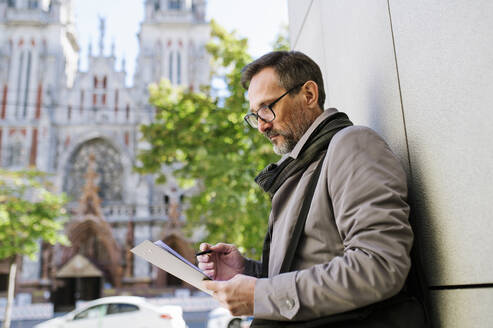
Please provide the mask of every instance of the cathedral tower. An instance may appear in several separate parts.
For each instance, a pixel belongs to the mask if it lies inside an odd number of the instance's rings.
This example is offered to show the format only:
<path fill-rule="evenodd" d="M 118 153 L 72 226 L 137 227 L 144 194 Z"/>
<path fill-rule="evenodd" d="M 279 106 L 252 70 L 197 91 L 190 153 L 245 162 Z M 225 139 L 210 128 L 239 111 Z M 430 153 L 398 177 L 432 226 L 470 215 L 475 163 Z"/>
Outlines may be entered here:
<path fill-rule="evenodd" d="M 140 47 L 140 51 L 137 61 L 137 69 L 134 82 L 137 92 L 147 95 L 147 87 L 149 83 L 158 82 L 164 78 L 169 79 L 172 84 L 185 86 L 198 92 L 200 86 L 209 83 L 209 61 L 205 47 L 210 37 L 210 26 L 205 20 L 205 0 L 146 0 L 144 20 L 141 24 L 141 29 L 138 35 Z M 143 96 L 139 99 L 148 99 Z"/>
<path fill-rule="evenodd" d="M 63 94 L 59 92 L 72 84 L 76 68 L 79 48 L 74 33 L 72 6 L 72 0 L 0 0 L 0 165 L 9 168 L 21 168 L 29 166 L 35 166 L 44 171 L 52 171 L 48 149 L 53 138 L 50 126 L 52 122 L 51 114 Z"/>

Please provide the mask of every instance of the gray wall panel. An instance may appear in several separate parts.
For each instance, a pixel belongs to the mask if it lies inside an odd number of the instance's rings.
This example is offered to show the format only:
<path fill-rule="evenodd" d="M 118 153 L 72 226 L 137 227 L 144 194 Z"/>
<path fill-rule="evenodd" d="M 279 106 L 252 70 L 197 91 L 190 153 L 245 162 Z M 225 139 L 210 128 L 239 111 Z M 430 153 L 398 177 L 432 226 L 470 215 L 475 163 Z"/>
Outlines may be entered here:
<path fill-rule="evenodd" d="M 302 30 L 303 25 L 306 18 L 307 13 L 309 12 L 310 8 L 315 0 L 307 0 L 303 1 L 295 0 L 288 0 L 288 8 L 295 8 L 295 11 L 291 11 L 292 14 L 289 17 L 289 33 L 291 42 L 296 42 L 296 40 L 301 39 L 300 34 L 299 34 Z"/>
<path fill-rule="evenodd" d="M 493 304 L 493 276 L 491 228 L 493 189 L 493 149 L 491 141 L 493 133 L 493 22 L 493 1 L 452 0 L 448 1 L 407 0 L 333 0 L 329 1 L 317 0 L 290 0 L 288 8 L 290 21 L 297 21 L 290 29 L 290 36 L 300 36 L 294 42 L 293 47 L 308 54 L 321 64 L 328 94 L 326 105 L 336 107 L 348 113 L 355 123 L 370 126 L 383 135 L 400 157 L 410 173 L 416 223 L 429 285 L 446 286 L 451 290 L 432 290 L 433 314 L 437 327 L 492 327 L 493 317 L 490 310 Z M 305 7 L 312 3 L 306 19 L 300 18 Z M 459 285 L 473 285 L 478 289 L 462 289 Z M 395 38 L 395 57 L 391 27 Z"/>
<path fill-rule="evenodd" d="M 375 1 L 357 0 L 359 1 L 320 1 L 324 4 L 321 13 L 325 18 L 323 26 L 325 32 L 326 54 L 325 63 L 327 67 L 325 79 L 331 96 L 329 105 L 348 112 L 355 123 L 370 126 L 381 134 L 399 156 L 406 167 L 408 163 L 403 122 L 394 57 L 387 3 L 383 0 Z"/>
<path fill-rule="evenodd" d="M 411 164 L 414 176 L 414 186 L 419 201 L 417 209 L 424 225 L 423 234 L 427 274 L 430 284 L 435 285 L 493 283 L 493 264 L 487 260 L 493 251 L 491 239 L 491 208 L 493 160 L 491 141 L 493 116 L 491 109 L 493 100 L 493 2 L 459 0 L 442 2 L 391 0 L 390 5 L 394 29 L 404 108 L 407 124 Z"/>
<path fill-rule="evenodd" d="M 431 296 L 433 307 L 433 327 L 456 328 L 467 328 L 471 327 L 478 328 L 488 328 L 492 327 L 493 319 L 493 311 L 491 311 L 491 304 L 493 304 L 493 289 L 489 288 L 482 289 L 443 290 L 432 292 Z"/>
<path fill-rule="evenodd" d="M 350 1 L 332 1 L 314 0 L 308 16 L 300 31 L 295 30 L 299 25 L 291 26 L 291 20 L 298 16 L 307 1 L 291 1 L 289 5 L 290 35 L 300 35 L 297 43 L 292 45 L 294 49 L 305 52 L 321 65 L 327 96 L 326 107 L 335 107 L 349 114 L 354 123 L 370 126 L 381 134 L 400 158 L 404 166 L 408 168 L 407 148 L 405 142 L 404 128 L 400 102 L 387 2 L 383 0 L 373 1 L 360 0 Z"/>
<path fill-rule="evenodd" d="M 322 41 L 324 38 L 324 32 L 321 27 L 323 23 L 321 19 L 321 6 L 320 1 L 314 0 L 309 0 L 305 1 L 299 1 L 291 2 L 290 5 L 295 6 L 296 13 L 295 17 L 304 15 L 304 20 L 298 24 L 291 25 L 291 19 L 297 20 L 298 18 L 290 17 L 290 39 L 292 43 L 291 46 L 293 50 L 302 50 L 305 46 L 314 44 L 318 47 L 311 47 L 309 51 L 303 51 L 308 55 L 316 62 L 320 65 L 322 72 L 326 72 L 327 68 L 325 64 L 324 43 Z M 325 88 L 327 98 L 325 103 L 327 106 L 329 96 L 327 93 L 327 88 Z"/>

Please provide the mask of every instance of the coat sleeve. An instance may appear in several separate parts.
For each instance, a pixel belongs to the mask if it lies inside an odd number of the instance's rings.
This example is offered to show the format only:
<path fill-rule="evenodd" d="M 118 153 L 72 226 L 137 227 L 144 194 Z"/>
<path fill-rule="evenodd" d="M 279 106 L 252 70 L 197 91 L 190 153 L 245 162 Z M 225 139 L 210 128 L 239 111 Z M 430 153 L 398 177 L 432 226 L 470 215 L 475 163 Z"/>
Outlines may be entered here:
<path fill-rule="evenodd" d="M 409 211 L 407 200 L 407 190 L 406 175 L 400 163 L 384 141 L 373 130 L 362 127 L 351 127 L 342 131 L 335 136 L 330 145 L 324 166 L 326 173 L 326 185 L 332 200 L 334 219 L 343 247 L 341 253 L 324 263 L 318 264 L 303 270 L 280 274 L 266 279 L 257 280 L 255 288 L 255 317 L 278 320 L 305 320 L 348 311 L 388 298 L 398 293 L 403 286 L 410 267 L 410 251 L 413 240 L 413 234 L 408 221 Z"/>
<path fill-rule="evenodd" d="M 245 265 L 244 274 L 247 275 L 259 278 L 260 276 L 261 278 L 262 270 L 262 263 L 259 261 L 254 260 L 247 258 L 245 258 Z"/>

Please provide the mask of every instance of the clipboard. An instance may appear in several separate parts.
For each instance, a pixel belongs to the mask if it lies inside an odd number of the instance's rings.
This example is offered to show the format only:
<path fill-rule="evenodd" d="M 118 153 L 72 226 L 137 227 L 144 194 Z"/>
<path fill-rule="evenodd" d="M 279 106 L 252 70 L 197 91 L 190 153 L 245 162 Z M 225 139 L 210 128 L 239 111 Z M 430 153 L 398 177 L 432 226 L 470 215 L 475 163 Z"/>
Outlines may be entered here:
<path fill-rule="evenodd" d="M 204 280 L 210 280 L 210 278 L 199 268 L 184 258 L 170 247 L 161 241 L 152 242 L 148 240 L 146 240 L 130 250 L 130 251 L 163 270 L 186 282 L 212 296 L 212 291 L 203 288 L 201 282 Z"/>

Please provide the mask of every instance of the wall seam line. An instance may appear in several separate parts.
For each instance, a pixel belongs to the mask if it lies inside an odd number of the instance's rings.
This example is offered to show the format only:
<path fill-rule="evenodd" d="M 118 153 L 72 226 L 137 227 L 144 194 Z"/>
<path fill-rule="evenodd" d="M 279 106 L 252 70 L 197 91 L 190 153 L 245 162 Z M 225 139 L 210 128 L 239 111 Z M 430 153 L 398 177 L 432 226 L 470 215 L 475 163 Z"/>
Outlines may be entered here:
<path fill-rule="evenodd" d="M 293 47 L 291 48 L 295 49 L 301 34 L 301 32 L 304 26 L 308 15 L 311 9 L 312 3 L 313 5 L 314 0 L 311 0 L 306 11 L 302 22 L 298 31 L 298 35 L 296 37 L 294 42 L 293 43 Z"/>
<path fill-rule="evenodd" d="M 493 288 L 493 283 L 484 283 L 480 284 L 472 284 L 452 285 L 447 285 L 429 286 L 429 289 L 434 291 L 451 290 L 473 289 L 478 289 L 489 288 L 487 289 Z"/>
<path fill-rule="evenodd" d="M 407 154 L 408 158 L 409 172 L 411 181 L 413 181 L 413 172 L 411 163 L 411 159 L 409 145 L 408 135 L 404 109 L 402 92 L 400 79 L 400 75 L 396 51 L 395 37 L 394 34 L 392 18 L 390 6 L 390 0 L 387 0 L 389 18 L 390 26 L 392 41 L 394 57 L 396 72 L 398 86 L 400 103 L 401 107 L 401 112 L 404 130 L 406 147 Z"/>

